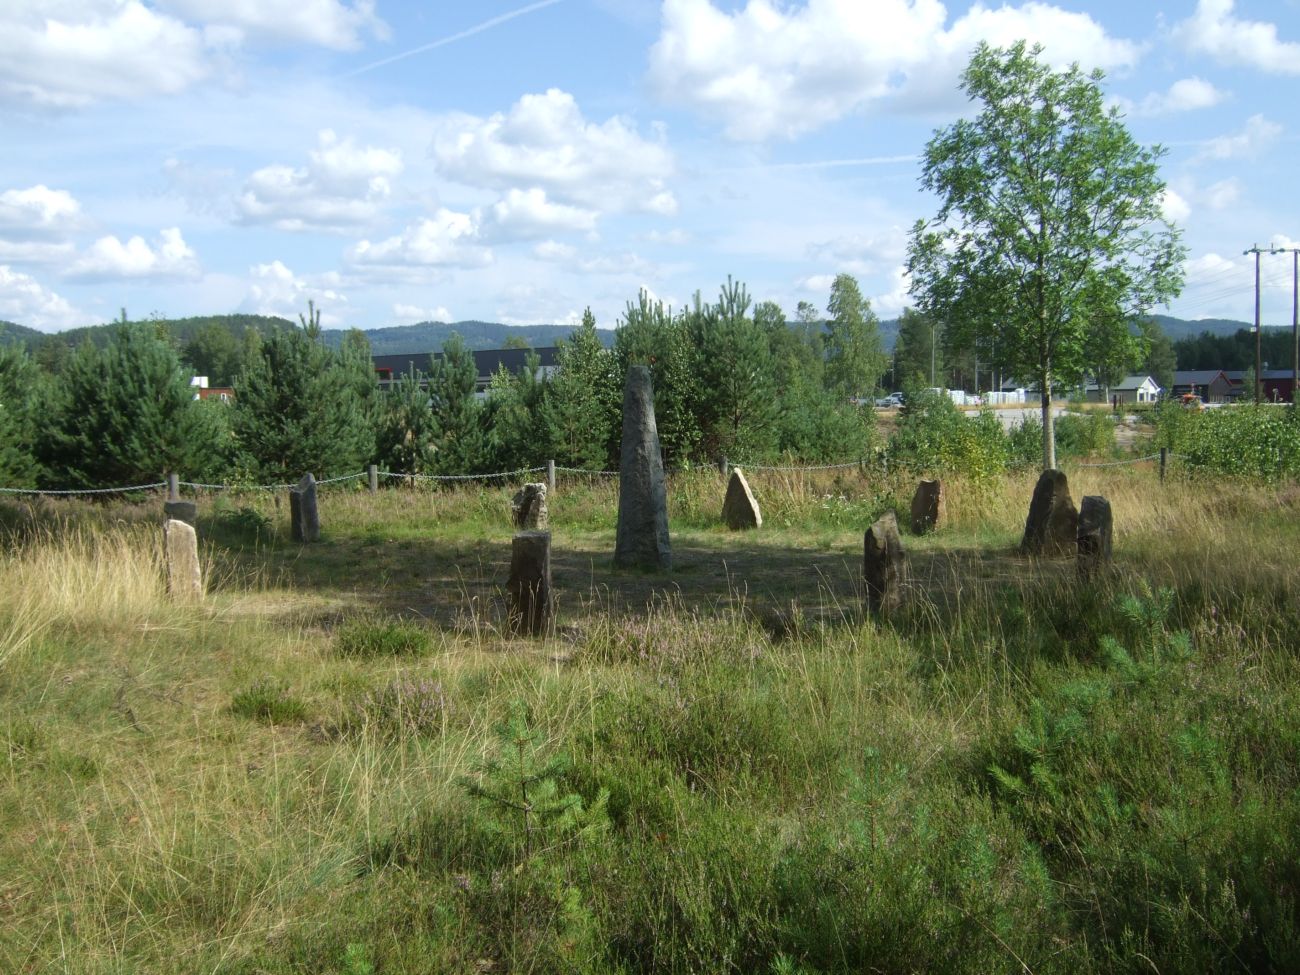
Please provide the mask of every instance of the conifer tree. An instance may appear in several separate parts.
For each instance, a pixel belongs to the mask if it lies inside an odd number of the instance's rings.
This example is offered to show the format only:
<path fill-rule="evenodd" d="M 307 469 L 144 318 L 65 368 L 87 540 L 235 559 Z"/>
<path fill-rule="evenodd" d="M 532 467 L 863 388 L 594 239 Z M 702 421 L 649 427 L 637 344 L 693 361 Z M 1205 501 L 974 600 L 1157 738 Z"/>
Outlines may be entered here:
<path fill-rule="evenodd" d="M 431 472 L 435 465 L 439 428 L 432 409 L 430 395 L 424 387 L 424 376 L 418 372 L 405 372 L 395 387 L 390 387 L 382 402 L 377 435 L 377 461 L 393 472 L 407 474 L 422 474 Z"/>
<path fill-rule="evenodd" d="M 582 324 L 558 346 L 556 374 L 548 380 L 548 392 L 542 407 L 551 455 L 562 465 L 590 469 L 603 469 L 612 462 L 609 451 L 620 406 L 621 396 L 615 374 L 615 360 L 613 352 L 604 346 L 596 332 L 596 321 L 589 307 L 584 312 Z"/>
<path fill-rule="evenodd" d="M 104 487 L 157 481 L 164 472 L 176 471 L 201 479 L 221 472 L 229 454 L 219 411 L 197 402 L 173 347 L 148 322 L 117 325 L 102 352 L 87 341 L 76 352 L 63 371 L 52 404 L 54 417 L 46 429 L 41 448 L 47 470 L 46 481 L 56 487 Z"/>
<path fill-rule="evenodd" d="M 686 316 L 674 317 L 661 301 L 651 299 L 643 289 L 636 304 L 629 302 L 615 334 L 619 403 L 628 368 L 635 363 L 649 365 L 652 374 L 657 428 L 665 463 L 670 465 L 692 458 L 701 441 L 702 433 L 700 418 L 701 394 L 698 361 L 700 353 L 691 334 Z M 612 457 L 617 455 L 621 424 L 616 424 L 610 449 Z"/>
<path fill-rule="evenodd" d="M 292 482 L 309 470 L 319 478 L 355 472 L 372 459 L 375 435 L 358 394 L 355 371 L 340 363 L 337 355 L 299 329 L 284 329 L 266 338 L 238 381 L 231 421 L 246 465 L 262 479 Z"/>
<path fill-rule="evenodd" d="M 440 473 L 453 474 L 475 473 L 483 470 L 487 456 L 487 440 L 484 430 L 484 408 L 476 395 L 477 371 L 473 355 L 459 334 L 453 333 L 444 344 L 442 356 L 434 358 L 429 379 L 429 392 L 439 431 L 435 464 Z"/>
<path fill-rule="evenodd" d="M 36 432 L 40 421 L 44 416 L 43 404 L 48 388 L 45 378 L 21 346 L 0 346 L 0 485 L 11 487 L 33 487 L 37 481 L 39 471 L 36 456 Z"/>
<path fill-rule="evenodd" d="M 548 396 L 548 383 L 540 370 L 540 357 L 530 349 L 523 369 L 515 375 L 503 366 L 491 378 L 487 400 L 491 407 L 491 444 L 494 463 L 505 470 L 536 466 L 549 457 L 548 429 L 544 406 Z"/>

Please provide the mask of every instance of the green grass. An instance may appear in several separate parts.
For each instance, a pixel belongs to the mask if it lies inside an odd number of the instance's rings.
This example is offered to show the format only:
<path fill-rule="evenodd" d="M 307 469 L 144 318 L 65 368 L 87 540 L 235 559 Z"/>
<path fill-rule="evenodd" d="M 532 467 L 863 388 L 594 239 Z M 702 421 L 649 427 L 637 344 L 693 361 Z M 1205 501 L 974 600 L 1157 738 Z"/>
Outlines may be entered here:
<path fill-rule="evenodd" d="M 155 505 L 83 506 L 58 501 L 0 510 L 0 971 L 97 973 L 726 972 L 730 973 L 1291 971 L 1300 968 L 1300 584 L 1293 555 L 1300 538 L 1300 489 L 1170 479 L 1161 489 L 1150 470 L 1080 471 L 1073 491 L 1110 497 L 1118 530 L 1114 571 L 1094 586 L 1080 585 L 1069 562 L 1032 563 L 1014 555 L 1033 477 L 946 486 L 945 514 L 936 534 L 906 541 L 910 562 L 907 610 L 883 626 L 861 613 L 861 531 L 883 509 L 907 510 L 910 480 L 754 473 L 766 525 L 758 533 L 732 534 L 715 523 L 724 484 L 708 471 L 673 481 L 670 499 L 676 572 L 663 576 L 610 569 L 616 499 L 612 484 L 562 485 L 550 501 L 559 614 L 553 636 L 529 641 L 504 635 L 510 490 L 321 492 L 322 543 L 294 545 L 272 497 L 251 494 L 219 508 L 201 498 L 199 526 L 211 597 L 202 607 L 170 605 L 160 578 Z"/>

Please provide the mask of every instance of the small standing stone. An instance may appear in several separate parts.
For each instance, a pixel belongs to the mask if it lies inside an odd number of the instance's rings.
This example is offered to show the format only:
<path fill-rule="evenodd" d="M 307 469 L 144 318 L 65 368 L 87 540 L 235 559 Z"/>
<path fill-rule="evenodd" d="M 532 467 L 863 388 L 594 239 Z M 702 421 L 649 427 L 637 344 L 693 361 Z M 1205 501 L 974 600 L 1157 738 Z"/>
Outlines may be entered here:
<path fill-rule="evenodd" d="M 185 522 L 192 526 L 196 524 L 197 506 L 194 501 L 166 500 L 163 505 L 165 517 Z"/>
<path fill-rule="evenodd" d="M 318 542 L 320 531 L 316 482 L 311 472 L 305 474 L 296 487 L 289 489 L 292 539 L 304 543 Z"/>
<path fill-rule="evenodd" d="M 513 536 L 510 574 L 507 587 L 509 599 L 509 623 L 511 632 L 537 635 L 545 633 L 550 624 L 552 612 L 550 546 L 552 537 L 548 531 L 522 531 Z"/>
<path fill-rule="evenodd" d="M 1047 557 L 1073 554 L 1077 549 L 1078 514 L 1069 492 L 1068 480 L 1064 472 L 1050 468 L 1041 474 L 1033 494 L 1020 549 L 1022 554 Z"/>
<path fill-rule="evenodd" d="M 877 616 L 888 616 L 902 605 L 902 584 L 905 566 L 905 556 L 895 514 L 888 511 L 868 529 L 864 536 L 864 550 L 863 573 L 869 612 Z"/>
<path fill-rule="evenodd" d="M 1113 539 L 1113 518 L 1109 501 L 1104 496 L 1083 496 L 1081 503 L 1077 533 L 1078 570 L 1081 576 L 1088 577 L 1109 566 L 1112 557 Z"/>
<path fill-rule="evenodd" d="M 651 374 L 648 366 L 636 365 L 629 368 L 625 387 L 620 465 L 619 502 L 614 565 L 664 571 L 671 570 L 671 550 L 668 525 L 665 478 L 655 416 Z"/>
<path fill-rule="evenodd" d="M 729 529 L 752 529 L 762 527 L 762 516 L 758 503 L 753 494 L 741 469 L 733 468 L 730 476 L 722 510 L 722 520 Z"/>
<path fill-rule="evenodd" d="M 201 600 L 203 596 L 203 587 L 196 532 L 193 526 L 177 519 L 167 519 L 164 523 L 164 555 L 167 591 L 176 601 Z"/>
<path fill-rule="evenodd" d="M 936 479 L 920 481 L 911 503 L 911 532 L 916 535 L 922 535 L 934 530 L 938 525 L 941 501 L 941 482 Z"/>
<path fill-rule="evenodd" d="M 512 522 L 515 528 L 527 530 L 547 530 L 549 526 L 547 498 L 548 491 L 546 483 L 526 483 L 513 497 L 511 503 Z"/>

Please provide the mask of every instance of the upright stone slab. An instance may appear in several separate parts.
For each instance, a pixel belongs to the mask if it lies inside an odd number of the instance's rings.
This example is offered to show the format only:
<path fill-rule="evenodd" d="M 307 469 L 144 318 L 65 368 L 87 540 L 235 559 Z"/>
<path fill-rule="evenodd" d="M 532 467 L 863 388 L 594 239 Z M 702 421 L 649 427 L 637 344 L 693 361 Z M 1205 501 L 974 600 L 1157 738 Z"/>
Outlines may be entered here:
<path fill-rule="evenodd" d="M 864 534 L 863 576 L 865 584 L 868 610 L 875 616 L 888 616 L 902 605 L 902 585 L 905 567 L 905 557 L 896 517 L 893 512 L 888 512 L 875 522 Z"/>
<path fill-rule="evenodd" d="M 1073 555 L 1077 548 L 1078 514 L 1070 495 L 1067 476 L 1061 470 L 1049 469 L 1041 474 L 1034 491 L 1020 548 L 1023 554 L 1044 557 Z"/>
<path fill-rule="evenodd" d="M 185 522 L 192 526 L 196 524 L 197 506 L 194 501 L 166 500 L 163 505 L 165 517 Z"/>
<path fill-rule="evenodd" d="M 732 468 L 722 510 L 722 520 L 729 529 L 754 529 L 762 526 L 761 512 L 757 501 L 754 497 L 741 468 Z"/>
<path fill-rule="evenodd" d="M 940 515 L 941 495 L 941 481 L 937 480 L 921 480 L 911 501 L 911 532 L 916 535 L 922 535 L 932 531 L 937 527 Z"/>
<path fill-rule="evenodd" d="M 527 483 L 511 499 L 511 513 L 513 526 L 518 529 L 529 530 L 547 530 L 549 526 L 547 499 L 548 490 L 546 483 Z"/>
<path fill-rule="evenodd" d="M 654 410 L 653 391 L 650 370 L 645 366 L 629 367 L 625 388 L 620 466 L 619 505 L 614 564 L 618 567 L 633 567 L 664 571 L 671 570 L 671 551 L 668 527 L 665 480 Z"/>
<path fill-rule="evenodd" d="M 549 531 L 524 531 L 513 535 L 511 566 L 507 588 L 509 599 L 509 624 L 512 632 L 539 635 L 545 633 L 550 624 L 552 613 L 550 551 L 551 537 Z"/>
<path fill-rule="evenodd" d="M 1112 559 L 1113 537 L 1113 518 L 1109 501 L 1104 496 L 1084 496 L 1081 502 L 1077 533 L 1077 563 L 1079 574 L 1084 577 L 1089 577 L 1108 567 Z"/>
<path fill-rule="evenodd" d="M 305 543 L 316 542 L 319 538 L 320 528 L 317 501 L 317 484 L 311 472 L 305 474 L 296 487 L 290 489 L 290 510 L 292 537 L 294 541 Z"/>
<path fill-rule="evenodd" d="M 182 521 L 168 518 L 164 523 L 164 556 L 167 590 L 170 596 L 178 601 L 201 600 L 203 596 L 203 584 L 198 552 L 197 535 L 194 527 Z"/>

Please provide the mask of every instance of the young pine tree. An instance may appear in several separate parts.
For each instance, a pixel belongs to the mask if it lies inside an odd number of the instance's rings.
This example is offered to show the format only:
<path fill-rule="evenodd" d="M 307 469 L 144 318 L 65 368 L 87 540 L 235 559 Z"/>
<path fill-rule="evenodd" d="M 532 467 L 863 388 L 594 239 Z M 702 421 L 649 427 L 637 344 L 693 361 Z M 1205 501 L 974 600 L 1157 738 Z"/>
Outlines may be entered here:
<path fill-rule="evenodd" d="M 156 481 L 167 471 L 178 471 L 189 477 L 204 478 L 221 474 L 227 462 L 229 445 L 219 411 L 196 401 L 175 350 L 148 322 L 118 325 L 102 352 L 86 341 L 63 369 L 52 403 L 53 415 L 41 444 L 47 483 L 55 487 L 104 487 Z"/>
<path fill-rule="evenodd" d="M 473 355 L 459 334 L 453 333 L 443 345 L 443 355 L 433 360 L 429 381 L 429 391 L 439 430 L 436 465 L 440 473 L 460 474 L 481 472 L 486 462 L 488 443 L 484 428 L 484 409 L 476 394 L 477 372 Z"/>
<path fill-rule="evenodd" d="M 582 325 L 567 339 L 561 341 L 557 357 L 557 372 L 548 381 L 548 390 L 542 408 L 547 440 L 552 455 L 561 465 L 589 469 L 603 469 L 613 461 L 608 452 L 620 410 L 620 393 L 615 374 L 616 365 L 613 352 L 605 347 L 597 333 L 594 315 L 589 308 L 584 311 Z"/>

